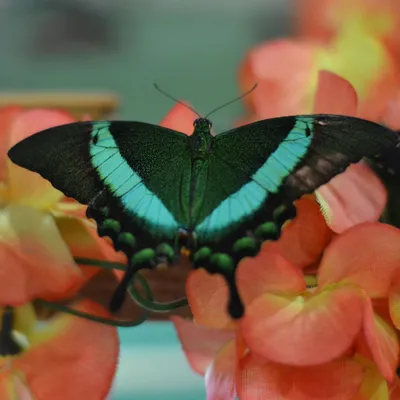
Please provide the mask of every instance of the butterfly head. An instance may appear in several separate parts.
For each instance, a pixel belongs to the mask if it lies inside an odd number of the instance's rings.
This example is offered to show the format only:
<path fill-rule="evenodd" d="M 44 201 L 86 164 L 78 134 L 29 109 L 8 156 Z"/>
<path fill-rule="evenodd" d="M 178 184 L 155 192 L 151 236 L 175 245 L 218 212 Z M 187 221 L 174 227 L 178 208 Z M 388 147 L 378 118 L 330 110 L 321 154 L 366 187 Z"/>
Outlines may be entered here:
<path fill-rule="evenodd" d="M 212 125 L 211 121 L 206 118 L 197 118 L 193 123 L 193 125 L 196 130 L 203 131 L 210 131 Z"/>

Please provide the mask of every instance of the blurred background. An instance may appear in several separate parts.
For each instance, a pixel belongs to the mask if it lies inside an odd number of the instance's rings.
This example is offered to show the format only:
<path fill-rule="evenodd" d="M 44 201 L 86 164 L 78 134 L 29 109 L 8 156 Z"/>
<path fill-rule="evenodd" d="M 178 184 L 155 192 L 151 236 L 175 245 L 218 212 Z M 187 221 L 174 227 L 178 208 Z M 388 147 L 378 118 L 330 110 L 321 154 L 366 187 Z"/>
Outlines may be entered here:
<path fill-rule="evenodd" d="M 286 35 L 290 31 L 291 17 L 289 0 L 46 0 L 0 0 L 0 44 L 1 60 L 0 103 L 18 102 L 29 106 L 65 106 L 78 113 L 89 113 L 93 118 L 108 117 L 144 121 L 157 124 L 174 104 L 152 87 L 153 82 L 175 97 L 187 101 L 201 113 L 205 113 L 239 95 L 237 80 L 237 69 L 247 50 L 254 45 L 267 39 Z M 111 398 L 115 400 L 136 399 L 144 400 L 159 399 L 167 400 L 172 399 L 199 400 L 205 398 L 203 380 L 189 369 L 172 326 L 169 322 L 153 321 L 136 328 L 121 330 L 121 359 Z M 216 133 L 229 128 L 241 115 L 242 103 L 238 102 L 221 110 L 212 117 Z"/>

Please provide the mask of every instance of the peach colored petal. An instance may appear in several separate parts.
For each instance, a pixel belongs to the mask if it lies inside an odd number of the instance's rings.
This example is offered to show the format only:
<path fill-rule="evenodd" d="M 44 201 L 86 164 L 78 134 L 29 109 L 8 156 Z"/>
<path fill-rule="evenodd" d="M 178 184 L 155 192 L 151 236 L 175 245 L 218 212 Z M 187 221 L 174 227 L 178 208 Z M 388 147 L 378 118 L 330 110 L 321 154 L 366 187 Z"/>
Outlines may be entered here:
<path fill-rule="evenodd" d="M 364 299 L 361 293 L 351 286 L 338 286 L 322 292 L 316 292 L 309 297 L 287 297 L 270 294 L 265 294 L 252 302 L 247 308 L 245 316 L 240 326 L 243 337 L 250 350 L 272 361 L 298 366 L 313 365 L 329 362 L 343 354 L 353 342 L 361 328 Z"/>
<path fill-rule="evenodd" d="M 235 332 L 228 330 L 220 330 L 212 329 L 200 326 L 191 321 L 182 318 L 178 316 L 172 316 L 171 321 L 173 322 L 187 359 L 192 369 L 199 374 L 204 375 L 207 369 L 211 364 L 218 351 L 226 344 L 231 341 L 235 338 Z"/>
<path fill-rule="evenodd" d="M 212 275 L 203 269 L 198 269 L 189 273 L 186 282 L 186 293 L 189 305 L 196 321 L 198 324 L 212 328 L 218 329 L 235 328 L 235 323 L 229 315 L 227 311 L 227 306 L 229 297 L 227 284 L 223 277 L 217 274 Z"/>
<path fill-rule="evenodd" d="M 377 221 L 384 210 L 387 200 L 387 192 L 383 184 L 375 174 L 363 161 L 359 163 L 351 165 L 344 173 L 335 177 L 328 183 L 319 188 L 316 193 L 317 199 L 321 206 L 321 210 L 329 227 L 337 233 L 341 233 L 353 226 L 365 222 L 370 222 Z"/>
<path fill-rule="evenodd" d="M 3 372 L 0 377 L 0 398 L 3 400 L 35 400 L 30 390 L 25 383 L 21 377 L 15 374 L 8 372 Z"/>
<path fill-rule="evenodd" d="M 67 216 L 60 216 L 55 219 L 58 228 L 63 239 L 66 243 L 71 253 L 74 258 L 85 258 L 99 260 L 105 260 L 117 262 L 126 262 L 126 256 L 122 253 L 115 251 L 110 243 L 105 239 L 98 236 L 95 226 L 86 220 Z M 81 266 L 81 269 L 86 278 L 90 278 L 99 271 L 99 267 Z"/>
<path fill-rule="evenodd" d="M 248 91 L 254 84 L 258 84 L 257 89 L 243 99 L 249 109 L 255 113 L 260 119 L 311 112 L 313 104 L 314 94 L 313 74 L 316 48 L 314 44 L 299 41 L 287 40 L 275 40 L 255 47 L 248 52 L 239 70 L 239 84 L 242 92 Z"/>
<path fill-rule="evenodd" d="M 321 288 L 337 282 L 356 284 L 362 287 L 370 297 L 387 297 L 393 275 L 400 269 L 400 229 L 381 223 L 363 223 L 352 228 L 335 238 L 326 250 L 322 259 L 318 273 L 318 283 Z"/>
<path fill-rule="evenodd" d="M 397 93 L 390 101 L 387 105 L 385 112 L 382 119 L 383 123 L 392 129 L 396 130 L 400 130 L 400 89 Z"/>
<path fill-rule="evenodd" d="M 29 337 L 31 347 L 20 356 L 13 360 L 13 369 L 23 374 L 35 398 L 43 400 L 50 400 L 55 399 L 64 400 L 79 399 L 96 400 L 105 398 L 110 388 L 117 364 L 119 349 L 117 330 L 113 327 L 89 321 L 66 314 L 60 314 L 48 322 L 34 334 Z M 99 305 L 89 301 L 83 301 L 73 305 L 76 309 L 96 315 L 109 317 L 108 313 Z"/>
<path fill-rule="evenodd" d="M 213 361 L 207 370 L 205 376 L 205 380 L 207 400 L 236 400 L 235 380 L 236 360 L 237 355 L 236 352 L 236 344 L 233 340 L 223 345 L 218 351 Z"/>
<path fill-rule="evenodd" d="M 0 304 L 19 305 L 38 297 L 50 299 L 58 299 L 66 292 L 78 287 L 82 281 L 82 275 L 80 270 L 76 265 L 51 216 L 26 207 L 11 205 L 0 211 L 0 258 L 2 262 L 0 268 L 1 279 Z"/>
<path fill-rule="evenodd" d="M 308 367 L 291 367 L 260 360 L 249 353 L 241 363 L 241 375 L 238 381 L 238 392 L 240 400 L 263 400 L 267 399 L 282 400 L 353 400 L 363 380 L 364 368 L 360 363 L 350 359 L 339 359 L 326 364 Z"/>
<path fill-rule="evenodd" d="M 394 281 L 394 283 L 390 290 L 388 299 L 390 316 L 393 323 L 398 330 L 400 330 L 400 278 L 399 274 Z"/>
<path fill-rule="evenodd" d="M 188 108 L 183 105 L 184 104 L 177 103 L 169 112 L 160 123 L 161 126 L 181 132 L 186 134 L 190 136 L 193 132 L 194 128 L 193 127 L 194 120 L 198 118 L 198 115 Z"/>
<path fill-rule="evenodd" d="M 306 287 L 302 272 L 297 267 L 287 260 L 280 254 L 279 249 L 271 242 L 264 244 L 259 254 L 255 257 L 249 257 L 244 259 L 239 263 L 236 275 L 238 289 L 244 303 L 249 304 L 252 300 L 266 292 L 279 293 L 290 293 L 295 294 L 304 291 Z"/>
<path fill-rule="evenodd" d="M 7 107 L 0 108 L 0 181 L 6 179 L 6 167 L 7 153 L 10 146 L 10 129 L 14 119 L 17 115 L 23 111 L 23 108 L 18 106 L 9 106 Z"/>
<path fill-rule="evenodd" d="M 374 313 L 371 303 L 367 302 L 365 307 L 364 316 L 364 334 L 373 358 L 380 372 L 385 379 L 389 381 L 393 381 L 399 361 L 399 343 L 396 332 L 384 320 Z"/>
<path fill-rule="evenodd" d="M 313 197 L 305 197 L 295 202 L 297 212 L 297 216 L 283 229 L 281 237 L 278 243 L 284 256 L 293 263 L 300 267 L 304 267 L 319 259 L 322 252 L 331 239 L 332 233 L 326 223 L 323 216 L 320 211 L 320 207 Z"/>
<path fill-rule="evenodd" d="M 52 206 L 63 197 L 62 193 L 52 187 L 50 183 L 37 174 L 29 171 L 14 164 L 8 159 L 8 177 L 9 201 L 25 205 L 33 206 L 37 208 L 46 209 Z M 10 146 L 37 132 L 55 126 L 70 123 L 75 121 L 71 115 L 63 111 L 43 109 L 34 109 L 19 113 L 14 119 L 10 129 Z"/>
<path fill-rule="evenodd" d="M 329 114 L 337 114 L 353 116 L 357 116 L 357 94 L 352 86 L 349 82 L 338 75 L 328 71 L 320 71 L 314 106 L 314 113 Z"/>

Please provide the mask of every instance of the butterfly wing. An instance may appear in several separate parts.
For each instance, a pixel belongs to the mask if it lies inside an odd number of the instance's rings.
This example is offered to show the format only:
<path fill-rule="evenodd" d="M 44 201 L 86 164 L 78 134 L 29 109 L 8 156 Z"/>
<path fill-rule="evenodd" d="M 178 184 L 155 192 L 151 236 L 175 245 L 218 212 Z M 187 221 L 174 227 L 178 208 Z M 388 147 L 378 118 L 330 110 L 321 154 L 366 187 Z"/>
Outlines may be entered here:
<path fill-rule="evenodd" d="M 122 250 L 130 257 L 134 252 L 147 247 L 151 248 L 164 241 L 174 247 L 178 226 L 187 222 L 190 174 L 190 157 L 187 147 L 187 136 L 178 132 L 157 126 L 136 122 L 99 122 L 79 122 L 51 128 L 27 138 L 13 147 L 9 152 L 9 156 L 14 163 L 40 174 L 66 195 L 88 205 L 88 215 L 97 221 L 99 234 L 110 236 L 116 248 Z"/>
<path fill-rule="evenodd" d="M 212 172 L 208 174 L 208 186 L 225 189 L 226 194 L 223 200 L 211 208 L 205 205 L 195 230 L 199 246 L 211 246 L 231 250 L 236 239 L 256 229 L 270 218 L 274 208 L 283 202 L 290 203 L 304 194 L 312 192 L 348 167 L 352 163 L 357 162 L 364 157 L 373 157 L 396 145 L 396 137 L 392 131 L 378 124 L 357 118 L 332 115 L 305 115 L 268 119 L 234 129 L 219 135 L 215 139 L 209 167 Z M 234 186 L 229 183 L 236 182 Z"/>

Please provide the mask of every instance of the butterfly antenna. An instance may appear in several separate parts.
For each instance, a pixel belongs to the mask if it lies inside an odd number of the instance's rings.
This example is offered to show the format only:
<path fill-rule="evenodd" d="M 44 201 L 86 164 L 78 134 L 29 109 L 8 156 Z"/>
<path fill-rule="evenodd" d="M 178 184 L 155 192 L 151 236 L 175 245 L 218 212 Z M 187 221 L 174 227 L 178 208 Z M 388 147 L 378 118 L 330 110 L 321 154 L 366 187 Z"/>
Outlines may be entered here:
<path fill-rule="evenodd" d="M 194 109 L 183 102 L 173 97 L 167 93 L 162 90 L 155 82 L 154 84 L 153 84 L 156 90 L 157 90 L 164 95 L 174 101 L 180 104 L 181 104 L 192 111 L 201 118 L 201 115 L 195 110 Z"/>
<path fill-rule="evenodd" d="M 205 116 L 205 118 L 224 107 L 229 105 L 241 99 L 249 94 L 256 89 L 256 88 L 258 84 L 256 83 L 252 88 L 240 96 L 220 106 L 213 110 Z"/>

